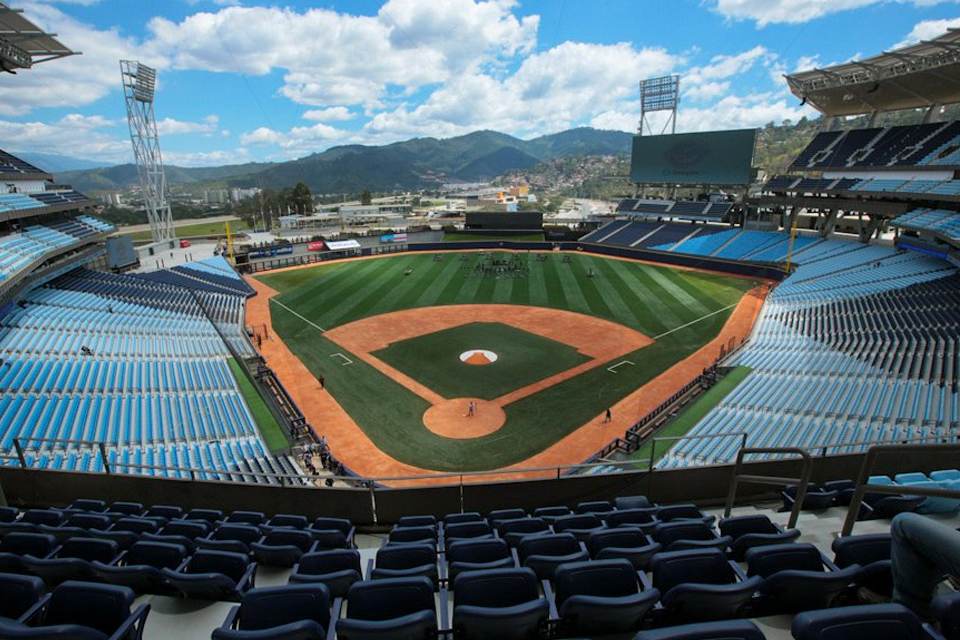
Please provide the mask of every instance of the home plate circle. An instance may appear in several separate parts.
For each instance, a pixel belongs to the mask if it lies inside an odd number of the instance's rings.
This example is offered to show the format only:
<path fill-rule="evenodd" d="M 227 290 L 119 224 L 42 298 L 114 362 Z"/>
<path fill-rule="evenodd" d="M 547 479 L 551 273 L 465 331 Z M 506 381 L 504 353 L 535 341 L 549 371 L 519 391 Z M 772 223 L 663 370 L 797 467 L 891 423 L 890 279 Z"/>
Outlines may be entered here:
<path fill-rule="evenodd" d="M 459 357 L 462 363 L 473 365 L 486 365 L 494 363 L 498 358 L 497 354 L 488 350 L 477 349 L 465 351 Z"/>

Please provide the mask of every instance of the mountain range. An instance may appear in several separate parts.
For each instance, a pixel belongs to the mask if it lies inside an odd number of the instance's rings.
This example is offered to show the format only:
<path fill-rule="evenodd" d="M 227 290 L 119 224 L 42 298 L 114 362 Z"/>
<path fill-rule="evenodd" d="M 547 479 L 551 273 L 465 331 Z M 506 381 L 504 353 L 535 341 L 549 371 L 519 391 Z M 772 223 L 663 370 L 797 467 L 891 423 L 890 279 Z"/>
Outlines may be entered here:
<path fill-rule="evenodd" d="M 382 146 L 346 145 L 291 161 L 279 163 L 253 163 L 200 168 L 166 167 L 167 184 L 173 187 L 267 187 L 277 189 L 304 182 L 316 193 L 355 193 L 366 190 L 383 192 L 438 187 L 444 183 L 484 181 L 514 170 L 522 170 L 555 158 L 573 155 L 617 155 L 630 153 L 632 133 L 578 128 L 527 140 L 492 131 L 480 131 L 448 139 L 418 138 Z M 86 192 L 127 190 L 139 183 L 135 164 L 61 172 L 56 177 L 57 181 Z"/>

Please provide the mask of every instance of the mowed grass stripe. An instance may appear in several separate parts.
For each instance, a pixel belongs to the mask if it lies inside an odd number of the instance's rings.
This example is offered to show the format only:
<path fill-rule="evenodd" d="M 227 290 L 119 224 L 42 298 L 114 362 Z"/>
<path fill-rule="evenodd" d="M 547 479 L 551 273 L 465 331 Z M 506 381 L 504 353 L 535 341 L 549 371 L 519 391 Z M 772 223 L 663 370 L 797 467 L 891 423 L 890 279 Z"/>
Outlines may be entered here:
<path fill-rule="evenodd" d="M 282 297 L 281 301 L 302 313 L 307 317 L 318 318 L 329 325 L 329 319 L 326 315 L 331 309 L 322 298 L 338 299 L 345 295 L 351 290 L 356 291 L 359 285 L 372 276 L 380 272 L 383 267 L 375 264 L 371 261 L 362 261 L 349 266 L 350 268 L 338 270 L 329 275 L 320 269 L 304 271 L 315 273 L 315 279 L 308 282 L 292 291 L 289 300 L 287 295 Z M 310 296 L 303 300 L 296 295 L 307 289 L 314 289 L 319 280 L 323 281 L 324 296 Z"/>
<path fill-rule="evenodd" d="M 669 328 L 666 319 L 657 314 L 656 310 L 650 308 L 650 299 L 654 294 L 639 280 L 639 273 L 644 267 L 635 265 L 632 269 L 616 269 L 608 264 L 615 279 L 611 281 L 618 290 L 623 299 L 633 301 L 629 304 L 633 316 L 637 319 L 640 330 L 647 335 L 658 335 Z"/>
<path fill-rule="evenodd" d="M 574 262 L 568 263 L 560 263 L 557 267 L 557 271 L 564 294 L 567 300 L 567 309 L 585 314 L 590 314 L 591 310 L 589 305 L 586 300 L 582 289 L 583 285 L 583 281 L 587 279 L 586 272 L 579 269 L 573 269 Z"/>
<path fill-rule="evenodd" d="M 516 277 L 503 276 L 499 278 L 496 278 L 493 292 L 492 301 L 499 304 L 506 304 L 510 303 L 512 291 L 516 283 L 522 278 Z"/>
<path fill-rule="evenodd" d="M 525 303 L 537 306 L 550 306 L 546 276 L 543 266 L 545 262 L 536 261 L 536 257 L 530 265 L 530 280 L 528 284 L 529 296 L 529 302 Z M 548 261 L 551 256 L 547 255 Z"/>
<path fill-rule="evenodd" d="M 604 268 L 606 263 L 611 261 L 601 260 L 591 260 L 590 265 L 597 275 L 589 281 L 603 308 L 606 308 L 610 318 L 619 324 L 634 326 L 638 319 L 633 313 L 631 307 L 620 294 L 611 280 L 610 273 Z M 594 309 L 599 308 L 594 305 Z"/>
<path fill-rule="evenodd" d="M 414 301 L 413 306 L 418 307 L 434 306 L 441 297 L 443 292 L 448 284 L 458 272 L 456 265 L 449 262 L 451 256 L 442 256 L 443 260 L 439 262 L 431 262 L 433 267 L 426 273 L 429 283 L 425 284 L 418 279 L 417 284 L 421 291 Z"/>
<path fill-rule="evenodd" d="M 496 279 L 493 277 L 488 277 L 474 276 L 474 279 L 480 280 L 480 284 L 474 295 L 473 302 L 475 304 L 488 304 L 493 302 L 493 296 L 496 283 Z"/>
<path fill-rule="evenodd" d="M 650 271 L 651 277 L 672 297 L 681 303 L 696 316 L 704 315 L 712 310 L 686 291 L 680 284 L 680 279 L 674 271 L 668 273 L 655 269 Z"/>
<path fill-rule="evenodd" d="M 612 310 L 600 288 L 602 277 L 597 267 L 593 264 L 593 260 L 588 259 L 572 263 L 572 270 L 576 275 L 580 288 L 581 293 L 589 309 L 590 314 L 619 322 L 618 315 Z M 592 269 L 593 277 L 588 276 Z"/>
<path fill-rule="evenodd" d="M 555 308 L 572 310 L 567 301 L 555 262 L 551 258 L 548 261 L 541 263 L 545 277 L 548 306 Z"/>
<path fill-rule="evenodd" d="M 435 263 L 424 264 L 418 263 L 416 268 L 410 267 L 412 271 L 409 276 L 405 274 L 405 270 L 395 272 L 393 287 L 389 289 L 383 297 L 375 300 L 373 306 L 369 307 L 362 317 L 390 312 L 399 305 L 406 306 L 417 306 L 416 299 L 419 294 L 433 282 L 434 275 L 438 275 L 442 272 L 443 266 Z M 353 311 L 359 311 L 356 307 Z"/>
<path fill-rule="evenodd" d="M 365 311 L 372 307 L 396 285 L 406 266 L 402 260 L 396 262 L 388 261 L 377 271 L 370 274 L 364 282 L 356 283 L 354 291 L 336 300 L 336 305 L 327 315 L 325 329 L 337 326 L 366 315 Z"/>
<path fill-rule="evenodd" d="M 738 296 L 743 295 L 741 291 L 728 286 L 725 278 L 708 274 L 678 271 L 676 275 L 678 284 L 691 295 L 699 300 L 712 311 L 727 305 L 726 300 L 731 299 L 732 295 Z"/>
<path fill-rule="evenodd" d="M 669 329 L 679 326 L 694 318 L 697 314 L 685 314 L 683 310 L 669 294 L 667 290 L 660 286 L 650 272 L 656 269 L 642 264 L 634 273 L 634 282 L 640 291 L 639 296 L 648 306 L 648 311 Z"/>

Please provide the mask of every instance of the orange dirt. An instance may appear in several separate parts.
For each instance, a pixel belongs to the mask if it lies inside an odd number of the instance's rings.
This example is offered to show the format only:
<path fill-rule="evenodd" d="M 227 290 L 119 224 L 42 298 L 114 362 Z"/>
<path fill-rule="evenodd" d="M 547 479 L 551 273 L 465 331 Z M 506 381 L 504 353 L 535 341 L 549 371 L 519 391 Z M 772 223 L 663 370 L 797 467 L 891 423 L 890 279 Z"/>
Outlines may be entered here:
<path fill-rule="evenodd" d="M 432 405 L 423 415 L 423 422 L 426 427 L 437 435 L 449 438 L 475 438 L 491 434 L 501 428 L 507 418 L 503 409 L 494 402 L 473 398 L 456 398 Z M 472 399 L 475 405 L 474 415 L 468 415 L 468 404 Z"/>
<path fill-rule="evenodd" d="M 470 356 L 463 361 L 465 364 L 481 366 L 491 364 L 491 360 L 487 356 L 480 352 L 475 352 Z"/>
<path fill-rule="evenodd" d="M 325 335 L 435 405 L 424 416 L 435 412 L 438 424 L 426 426 L 444 437 L 479 437 L 500 428 L 483 417 L 496 409 L 649 343 L 651 339 L 620 325 L 589 316 L 563 311 L 508 305 L 453 305 L 426 309 L 413 309 L 360 320 L 328 331 Z M 479 406 L 476 417 L 465 418 L 467 399 L 447 400 L 368 354 L 395 342 L 466 323 L 481 321 L 505 323 L 578 348 L 593 360 Z M 556 476 L 556 471 L 518 471 L 529 467 L 553 467 L 577 464 L 616 437 L 621 437 L 626 429 L 715 362 L 722 348 L 733 338 L 738 343 L 749 334 L 770 288 L 769 284 L 752 289 L 741 300 L 718 336 L 684 361 L 678 363 L 612 407 L 613 420 L 603 424 L 603 414 L 535 456 L 493 474 L 465 477 L 464 481 L 477 482 Z M 397 461 L 380 450 L 330 395 L 321 389 L 311 373 L 274 333 L 262 345 L 261 352 L 319 435 L 325 435 L 336 457 L 357 474 L 371 478 L 432 475 L 437 473 Z M 269 299 L 278 293 L 255 278 L 245 279 L 259 294 L 247 302 L 247 324 L 270 324 Z M 448 476 L 387 481 L 392 487 L 456 482 Z M 548 317 L 540 314 L 560 314 L 586 319 L 583 325 L 568 318 Z M 588 326 L 589 338 L 580 333 Z"/>

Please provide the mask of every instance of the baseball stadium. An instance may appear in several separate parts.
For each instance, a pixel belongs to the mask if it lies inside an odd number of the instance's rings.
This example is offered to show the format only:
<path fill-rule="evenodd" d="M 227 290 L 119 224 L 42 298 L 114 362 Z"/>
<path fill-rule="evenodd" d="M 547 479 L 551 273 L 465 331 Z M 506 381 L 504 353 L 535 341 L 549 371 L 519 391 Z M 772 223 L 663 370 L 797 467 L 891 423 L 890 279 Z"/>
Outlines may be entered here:
<path fill-rule="evenodd" d="M 0 590 L 0 638 L 435 639 L 842 640 L 862 638 L 960 640 L 960 541 L 960 441 L 960 120 L 945 118 L 943 106 L 960 104 L 960 32 L 952 31 L 859 61 L 788 74 L 790 92 L 823 115 L 823 127 L 780 174 L 755 166 L 756 129 L 633 136 L 630 197 L 617 199 L 609 216 L 552 237 L 540 212 L 466 212 L 464 228 L 241 246 L 231 234 L 203 259 L 172 233 L 153 110 L 156 70 L 132 60 L 119 63 L 151 242 L 138 248 L 98 215 L 94 200 L 17 154 L 0 151 Z M 0 2 L 0 62 L 22 73 L 76 52 Z M 641 81 L 641 123 L 649 111 L 678 110 L 679 76 Z M 922 112 L 918 124 L 876 126 L 878 112 Z"/>

